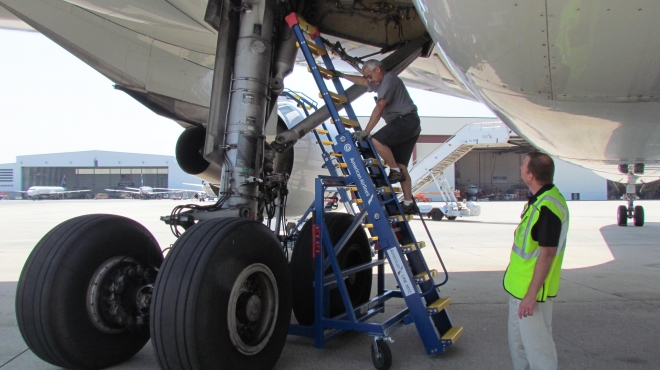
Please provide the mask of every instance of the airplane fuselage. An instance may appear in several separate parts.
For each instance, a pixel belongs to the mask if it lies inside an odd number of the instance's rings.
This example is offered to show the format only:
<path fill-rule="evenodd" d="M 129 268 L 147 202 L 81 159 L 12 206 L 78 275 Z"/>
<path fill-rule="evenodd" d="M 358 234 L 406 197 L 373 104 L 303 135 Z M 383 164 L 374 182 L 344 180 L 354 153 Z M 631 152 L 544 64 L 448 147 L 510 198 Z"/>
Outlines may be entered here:
<path fill-rule="evenodd" d="M 660 74 L 657 69 L 660 56 L 657 37 L 660 32 L 657 16 L 660 5 L 653 1 L 606 1 L 579 3 L 562 0 L 539 2 L 524 2 L 464 0 L 433 1 L 419 0 L 416 5 L 428 31 L 441 49 L 440 57 L 462 83 L 512 129 L 537 147 L 555 156 L 594 170 L 597 174 L 612 180 L 627 183 L 651 182 L 659 178 L 658 165 L 660 158 Z M 643 163 L 645 168 L 644 174 L 621 174 L 617 165 Z"/>

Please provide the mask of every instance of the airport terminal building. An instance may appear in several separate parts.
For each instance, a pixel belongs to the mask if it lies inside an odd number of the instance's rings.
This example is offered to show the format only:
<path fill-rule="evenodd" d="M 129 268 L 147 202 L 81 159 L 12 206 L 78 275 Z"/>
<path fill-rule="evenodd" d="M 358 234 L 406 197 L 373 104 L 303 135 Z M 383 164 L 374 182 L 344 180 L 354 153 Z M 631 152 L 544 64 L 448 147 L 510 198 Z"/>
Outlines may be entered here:
<path fill-rule="evenodd" d="M 106 193 L 106 189 L 123 189 L 127 187 L 140 187 L 141 185 L 162 188 L 192 189 L 193 187 L 184 183 L 200 183 L 199 179 L 182 171 L 173 156 L 102 151 L 83 151 L 75 152 L 17 156 L 16 163 L 0 164 L 0 193 L 5 193 L 11 198 L 15 198 L 11 191 L 25 191 L 32 186 L 59 186 L 65 178 L 67 190 L 90 190 L 90 192 L 71 194 L 72 197 L 90 198 L 99 193 Z M 14 193 L 19 197 L 21 193 Z"/>

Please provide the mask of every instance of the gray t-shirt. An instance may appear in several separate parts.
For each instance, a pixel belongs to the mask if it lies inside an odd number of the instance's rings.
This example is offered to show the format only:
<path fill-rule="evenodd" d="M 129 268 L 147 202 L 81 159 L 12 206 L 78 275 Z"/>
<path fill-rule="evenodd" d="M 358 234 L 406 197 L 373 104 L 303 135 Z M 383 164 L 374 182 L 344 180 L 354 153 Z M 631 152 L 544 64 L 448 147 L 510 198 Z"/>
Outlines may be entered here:
<path fill-rule="evenodd" d="M 381 83 L 377 85 L 367 82 L 370 91 L 375 91 L 378 95 L 378 99 L 384 99 L 387 103 L 387 105 L 382 113 L 382 117 L 388 124 L 399 116 L 404 116 L 410 113 L 418 111 L 410 96 L 402 80 L 396 75 L 390 72 L 386 72 L 383 77 Z"/>

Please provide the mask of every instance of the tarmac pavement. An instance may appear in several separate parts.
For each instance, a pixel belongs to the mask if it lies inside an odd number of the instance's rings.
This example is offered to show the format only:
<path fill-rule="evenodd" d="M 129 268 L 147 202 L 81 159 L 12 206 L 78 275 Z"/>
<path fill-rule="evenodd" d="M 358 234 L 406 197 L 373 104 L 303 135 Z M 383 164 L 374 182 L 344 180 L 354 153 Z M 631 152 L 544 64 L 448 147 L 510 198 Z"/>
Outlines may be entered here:
<path fill-rule="evenodd" d="M 561 369 L 656 369 L 660 367 L 660 287 L 660 203 L 656 201 L 635 202 L 645 207 L 646 223 L 644 227 L 619 227 L 615 225 L 617 201 L 590 202 L 575 201 L 567 203 L 572 214 L 560 291 L 554 303 L 553 330 Z M 466 334 L 444 353 L 433 357 L 426 354 L 414 325 L 404 326 L 392 335 L 393 369 L 508 369 L 512 366 L 508 351 L 506 327 L 508 295 L 502 289 L 502 277 L 507 265 L 514 231 L 523 206 L 523 202 L 482 202 L 482 216 L 451 221 L 426 221 L 449 273 L 449 281 L 441 290 L 443 296 L 451 296 L 452 303 L 448 310 L 455 325 L 463 326 Z M 160 216 L 169 214 L 173 207 L 186 201 L 156 200 L 72 200 L 12 201 L 2 200 L 0 206 L 3 220 L 0 224 L 0 366 L 1 370 L 20 369 L 51 369 L 55 367 L 39 359 L 26 346 L 17 327 L 14 308 L 15 291 L 20 271 L 32 248 L 51 228 L 72 217 L 92 213 L 118 214 L 135 219 L 151 230 L 163 249 L 176 241 L 168 226 L 159 221 Z M 369 337 L 360 333 L 348 333 L 329 343 L 322 349 L 315 349 L 312 339 L 290 336 L 275 369 L 372 369 Z M 155 369 L 159 367 L 148 343 L 135 357 L 112 369 Z M 441 269 L 420 221 L 416 219 L 410 222 L 418 239 L 428 241 L 424 253 L 431 268 Z M 400 300 L 393 300 L 385 314 L 373 318 L 381 321 L 402 307 Z M 394 279 L 388 274 L 387 283 L 391 289 L 395 286 Z"/>

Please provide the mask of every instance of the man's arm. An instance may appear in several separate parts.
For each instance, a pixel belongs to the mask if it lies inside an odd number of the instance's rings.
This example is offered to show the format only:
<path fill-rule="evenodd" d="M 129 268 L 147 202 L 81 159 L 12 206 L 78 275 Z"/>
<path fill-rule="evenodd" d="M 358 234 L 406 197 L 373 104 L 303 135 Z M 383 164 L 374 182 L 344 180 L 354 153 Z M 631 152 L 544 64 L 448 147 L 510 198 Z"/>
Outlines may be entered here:
<path fill-rule="evenodd" d="M 380 99 L 372 112 L 371 116 L 367 125 L 365 129 L 364 130 L 365 132 L 370 133 L 376 125 L 380 119 L 383 111 L 387 105 L 387 103 L 384 99 Z"/>
<path fill-rule="evenodd" d="M 365 78 L 361 76 L 350 75 L 342 73 L 343 72 L 336 71 L 335 74 L 337 76 L 346 79 L 355 84 L 367 87 L 369 87 L 366 78 Z"/>
<path fill-rule="evenodd" d="M 557 247 L 546 247 L 540 246 L 540 254 L 536 262 L 532 280 L 527 292 L 520 304 L 518 314 L 520 319 L 524 316 L 532 316 L 534 308 L 536 304 L 536 296 L 543 285 L 547 277 L 557 251 Z"/>

